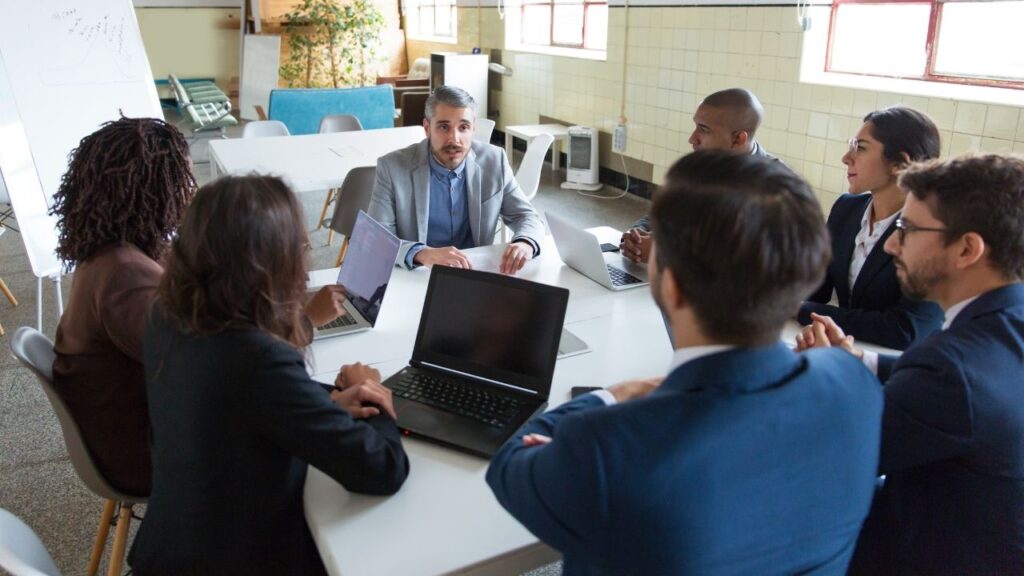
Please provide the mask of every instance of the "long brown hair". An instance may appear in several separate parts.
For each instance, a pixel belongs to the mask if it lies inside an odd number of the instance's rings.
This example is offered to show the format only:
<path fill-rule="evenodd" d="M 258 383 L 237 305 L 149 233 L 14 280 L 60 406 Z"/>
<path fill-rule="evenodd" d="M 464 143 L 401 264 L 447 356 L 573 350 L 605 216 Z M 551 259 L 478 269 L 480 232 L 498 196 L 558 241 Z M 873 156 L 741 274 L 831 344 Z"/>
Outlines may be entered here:
<path fill-rule="evenodd" d="M 216 334 L 231 328 L 259 329 L 299 347 L 304 346 L 310 339 L 310 328 L 303 311 L 308 240 L 301 209 L 294 194 L 283 181 L 276 177 L 246 176 L 223 178 L 200 189 L 189 207 L 167 259 L 166 270 L 158 292 L 160 305 L 165 315 L 187 331 L 202 335 Z"/>
<path fill-rule="evenodd" d="M 85 137 L 69 157 L 69 169 L 63 176 L 50 213 L 57 216 L 59 238 L 56 253 L 69 269 L 91 257 L 101 246 L 118 241 L 131 243 L 155 261 L 161 259 L 169 241 L 196 189 L 196 183 L 191 170 L 188 145 L 183 135 L 174 127 L 156 118 L 123 118 L 104 123 L 99 130 Z"/>

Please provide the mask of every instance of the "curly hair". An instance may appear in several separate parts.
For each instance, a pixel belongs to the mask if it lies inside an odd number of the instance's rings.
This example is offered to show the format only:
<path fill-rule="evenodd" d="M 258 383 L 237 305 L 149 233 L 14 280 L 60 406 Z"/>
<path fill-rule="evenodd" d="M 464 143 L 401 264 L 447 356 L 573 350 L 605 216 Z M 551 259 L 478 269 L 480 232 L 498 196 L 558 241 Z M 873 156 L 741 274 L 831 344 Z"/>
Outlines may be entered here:
<path fill-rule="evenodd" d="M 49 213 L 58 217 L 58 245 L 56 252 L 68 270 L 92 256 L 101 246 L 118 241 L 131 243 L 154 260 L 160 260 L 167 248 L 170 236 L 178 225 L 197 187 L 191 168 L 188 144 L 180 131 L 164 121 L 150 118 L 122 118 L 104 123 L 99 130 L 85 137 L 69 155 L 69 169 L 63 176 Z"/>
<path fill-rule="evenodd" d="M 305 316 L 303 304 L 306 288 L 309 243 L 301 208 L 294 194 L 281 179 L 267 176 L 223 177 L 201 188 L 190 205 L 167 257 L 165 273 L 158 291 L 158 302 L 166 316 L 184 330 L 199 335 L 214 335 L 229 329 L 258 329 L 300 348 L 311 340 L 311 328 Z"/>

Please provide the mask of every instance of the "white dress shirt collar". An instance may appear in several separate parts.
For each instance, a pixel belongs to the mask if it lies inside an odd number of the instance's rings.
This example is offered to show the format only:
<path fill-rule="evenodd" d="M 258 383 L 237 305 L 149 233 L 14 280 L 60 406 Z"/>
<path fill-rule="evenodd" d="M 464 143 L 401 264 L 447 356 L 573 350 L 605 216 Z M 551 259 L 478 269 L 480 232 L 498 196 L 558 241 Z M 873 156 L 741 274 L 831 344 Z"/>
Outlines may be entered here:
<path fill-rule="evenodd" d="M 706 345 L 702 346 L 685 347 L 675 350 L 673 357 L 668 369 L 667 374 L 669 374 L 682 365 L 702 357 L 736 348 L 734 345 Z"/>
<path fill-rule="evenodd" d="M 945 320 L 942 327 L 943 330 L 947 330 L 961 311 L 980 296 L 979 294 L 955 304 L 945 311 Z"/>

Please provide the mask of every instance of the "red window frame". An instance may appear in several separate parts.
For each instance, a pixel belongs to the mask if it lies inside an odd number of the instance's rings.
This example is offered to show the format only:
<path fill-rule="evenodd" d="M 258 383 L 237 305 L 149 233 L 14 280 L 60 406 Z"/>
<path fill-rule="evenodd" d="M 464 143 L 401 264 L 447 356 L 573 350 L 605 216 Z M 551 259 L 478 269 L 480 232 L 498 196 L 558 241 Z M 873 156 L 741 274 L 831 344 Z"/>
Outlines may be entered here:
<path fill-rule="evenodd" d="M 587 27 L 588 13 L 591 7 L 596 5 L 608 7 L 608 0 L 580 0 L 576 2 L 557 2 L 553 0 L 548 0 L 541 2 L 522 2 L 520 6 L 520 42 L 527 46 L 547 46 L 580 49 L 585 49 L 587 38 Z M 554 5 L 583 5 L 583 16 L 581 26 L 581 42 L 577 44 L 573 43 L 555 43 L 554 38 Z M 547 36 L 548 44 L 539 44 L 526 41 L 525 35 L 526 27 L 526 6 L 536 7 L 541 6 L 547 6 L 550 14 L 550 24 Z"/>
<path fill-rule="evenodd" d="M 934 68 L 938 45 L 941 40 L 939 33 L 943 9 L 947 0 L 833 0 L 830 16 L 826 57 L 825 62 L 825 71 L 864 76 L 883 77 L 918 80 L 931 82 L 998 87 L 1024 90 L 1024 80 L 1014 80 L 977 76 L 962 75 L 958 76 L 936 73 Z M 930 5 L 929 23 L 926 41 L 926 64 L 924 74 L 919 76 L 896 76 L 885 74 L 874 74 L 833 70 L 831 65 L 835 27 L 839 9 L 843 4 L 909 4 Z M 958 0 L 959 4 L 972 3 L 982 4 L 988 0 Z"/>

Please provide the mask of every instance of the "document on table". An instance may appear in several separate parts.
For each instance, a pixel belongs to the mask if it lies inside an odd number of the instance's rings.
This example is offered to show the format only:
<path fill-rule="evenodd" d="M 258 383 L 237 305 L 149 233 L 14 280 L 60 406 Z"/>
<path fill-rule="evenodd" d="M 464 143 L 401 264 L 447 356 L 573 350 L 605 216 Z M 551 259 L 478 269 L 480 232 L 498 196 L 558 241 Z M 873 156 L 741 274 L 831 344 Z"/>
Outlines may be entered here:
<path fill-rule="evenodd" d="M 491 272 L 499 272 L 500 268 L 501 259 L 500 255 L 482 254 L 476 254 L 468 256 L 473 269 L 477 270 Z"/>

